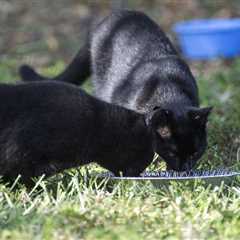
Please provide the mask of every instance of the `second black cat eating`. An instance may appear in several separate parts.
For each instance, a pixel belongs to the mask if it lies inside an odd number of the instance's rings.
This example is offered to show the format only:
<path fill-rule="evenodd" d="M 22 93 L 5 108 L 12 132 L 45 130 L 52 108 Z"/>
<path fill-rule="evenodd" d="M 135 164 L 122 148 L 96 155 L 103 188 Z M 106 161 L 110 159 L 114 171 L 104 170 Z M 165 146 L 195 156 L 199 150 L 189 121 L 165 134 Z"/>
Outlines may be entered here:
<path fill-rule="evenodd" d="M 94 28 L 90 35 L 90 39 L 79 52 L 67 69 L 61 74 L 53 79 L 71 83 L 80 84 L 91 74 L 93 75 L 94 95 L 99 98 L 105 101 L 126 107 L 138 112 L 150 115 L 152 120 L 149 124 L 151 125 L 154 146 L 154 150 L 165 160 L 169 169 L 180 170 L 186 170 L 192 168 L 205 151 L 207 144 L 207 138 L 206 125 L 208 116 L 211 111 L 211 107 L 203 108 L 199 108 L 198 88 L 195 80 L 188 66 L 179 56 L 171 43 L 159 26 L 144 14 L 139 12 L 131 11 L 118 11 L 113 13 L 98 24 Z M 20 71 L 23 79 L 27 81 L 46 79 L 27 66 L 23 66 Z"/>

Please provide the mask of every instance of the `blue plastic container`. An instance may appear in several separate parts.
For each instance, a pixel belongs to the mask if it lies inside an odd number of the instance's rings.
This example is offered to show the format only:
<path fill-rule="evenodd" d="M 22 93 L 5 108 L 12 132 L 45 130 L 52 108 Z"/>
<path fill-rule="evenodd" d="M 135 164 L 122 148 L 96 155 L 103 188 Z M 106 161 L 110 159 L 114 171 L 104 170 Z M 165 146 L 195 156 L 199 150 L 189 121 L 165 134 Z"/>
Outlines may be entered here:
<path fill-rule="evenodd" d="M 240 18 L 236 18 L 234 19 L 203 19 L 181 22 L 174 25 L 173 29 L 177 34 L 180 45 L 185 56 L 190 59 L 200 59 L 198 60 L 221 58 L 231 58 L 240 55 Z"/>

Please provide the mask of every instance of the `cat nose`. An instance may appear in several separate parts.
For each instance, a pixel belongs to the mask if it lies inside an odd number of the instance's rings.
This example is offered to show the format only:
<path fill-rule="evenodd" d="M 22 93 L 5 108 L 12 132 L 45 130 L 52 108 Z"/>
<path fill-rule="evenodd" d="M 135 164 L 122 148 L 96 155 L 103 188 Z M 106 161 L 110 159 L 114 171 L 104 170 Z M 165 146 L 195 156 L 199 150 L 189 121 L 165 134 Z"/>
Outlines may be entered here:
<path fill-rule="evenodd" d="M 192 170 L 195 164 L 194 161 L 190 160 L 186 162 L 181 166 L 181 171 L 188 171 Z"/>
<path fill-rule="evenodd" d="M 187 171 L 191 170 L 191 168 L 188 164 L 184 164 L 180 169 L 180 171 Z"/>
<path fill-rule="evenodd" d="M 173 164 L 174 163 L 171 164 L 167 163 L 167 171 L 172 170 L 177 171 L 181 171 L 181 166 L 180 166 L 178 161 L 177 161 Z"/>

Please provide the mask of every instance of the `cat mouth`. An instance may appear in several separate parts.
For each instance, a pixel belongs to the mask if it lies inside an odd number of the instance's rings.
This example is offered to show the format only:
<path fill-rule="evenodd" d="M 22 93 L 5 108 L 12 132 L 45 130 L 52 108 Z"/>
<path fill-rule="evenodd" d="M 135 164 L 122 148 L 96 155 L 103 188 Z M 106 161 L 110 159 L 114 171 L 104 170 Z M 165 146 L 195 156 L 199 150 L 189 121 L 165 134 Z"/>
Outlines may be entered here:
<path fill-rule="evenodd" d="M 167 165 L 167 170 L 170 171 L 168 170 L 179 171 L 189 171 L 193 169 L 195 165 L 194 161 L 188 160 L 190 161 L 185 162 L 183 165 L 177 166 L 172 166 L 168 164 Z"/>
<path fill-rule="evenodd" d="M 184 165 L 183 163 L 182 170 L 183 171 L 189 171 L 193 169 L 195 165 L 196 162 L 192 160 L 187 161 Z"/>

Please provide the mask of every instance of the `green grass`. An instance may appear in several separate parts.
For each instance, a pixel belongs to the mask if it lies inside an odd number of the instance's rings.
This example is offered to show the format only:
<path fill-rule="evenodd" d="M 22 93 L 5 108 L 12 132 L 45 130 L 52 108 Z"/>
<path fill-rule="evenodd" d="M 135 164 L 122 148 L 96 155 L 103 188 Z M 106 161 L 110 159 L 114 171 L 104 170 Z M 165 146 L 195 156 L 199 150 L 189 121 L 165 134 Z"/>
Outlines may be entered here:
<path fill-rule="evenodd" d="M 12 186 L 0 184 L 0 239 L 79 239 L 87 239 L 91 240 L 100 239 L 109 240 L 132 239 L 214 239 L 239 239 L 240 233 L 240 179 L 236 180 L 231 186 L 223 185 L 217 187 L 207 186 L 198 181 L 191 183 L 174 183 L 167 188 L 154 188 L 150 182 L 139 183 L 135 182 L 119 182 L 114 185 L 106 182 L 99 182 L 92 178 L 86 178 L 89 172 L 99 170 L 97 166 L 88 166 L 75 170 L 71 170 L 47 180 L 38 179 L 36 185 L 32 190 L 18 184 Z M 207 169 L 212 169 L 225 166 L 239 170 L 240 164 L 237 154 L 240 144 L 240 61 L 236 61 L 230 66 L 221 68 L 198 76 L 198 82 L 200 90 L 200 94 L 203 105 L 211 105 L 215 107 L 210 120 L 209 129 L 209 148 L 200 163 L 198 168 Z M 0 82 L 16 82 L 16 65 L 13 61 L 0 65 Z M 65 68 L 61 62 L 56 65 L 42 71 L 49 75 L 53 75 Z M 161 165 L 153 165 L 149 168 L 159 168 Z M 85 87 L 89 90 L 89 83 Z"/>

